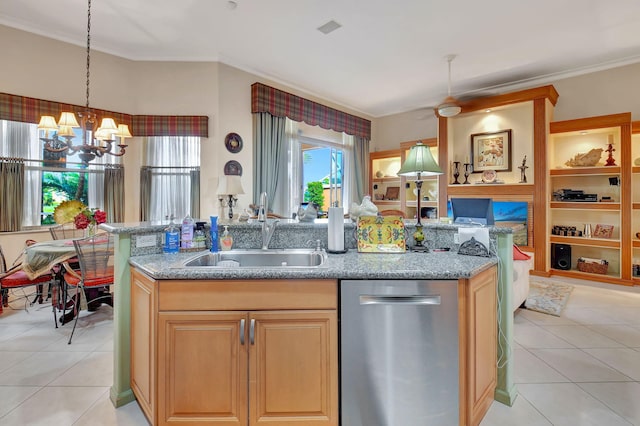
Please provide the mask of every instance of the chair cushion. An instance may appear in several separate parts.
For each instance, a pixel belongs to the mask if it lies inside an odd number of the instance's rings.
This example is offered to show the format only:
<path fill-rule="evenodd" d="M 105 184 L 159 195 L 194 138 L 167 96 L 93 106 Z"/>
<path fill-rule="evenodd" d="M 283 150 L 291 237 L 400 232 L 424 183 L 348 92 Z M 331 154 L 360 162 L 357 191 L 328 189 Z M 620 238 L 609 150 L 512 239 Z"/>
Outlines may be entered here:
<path fill-rule="evenodd" d="M 107 270 L 105 275 L 98 277 L 89 277 L 85 278 L 83 283 L 85 287 L 101 286 L 113 284 L 114 280 L 114 273 L 113 266 L 109 266 Z M 64 275 L 64 279 L 66 283 L 73 286 L 77 286 L 80 280 L 73 275 L 66 273 Z M 78 275 L 82 276 L 81 271 L 75 271 Z"/>
<path fill-rule="evenodd" d="M 47 275 L 43 275 L 32 280 L 28 278 L 27 274 L 23 271 L 19 270 L 5 277 L 0 280 L 0 287 L 4 288 L 17 287 L 22 287 L 31 285 L 35 285 L 51 281 L 52 276 L 48 274 Z"/>

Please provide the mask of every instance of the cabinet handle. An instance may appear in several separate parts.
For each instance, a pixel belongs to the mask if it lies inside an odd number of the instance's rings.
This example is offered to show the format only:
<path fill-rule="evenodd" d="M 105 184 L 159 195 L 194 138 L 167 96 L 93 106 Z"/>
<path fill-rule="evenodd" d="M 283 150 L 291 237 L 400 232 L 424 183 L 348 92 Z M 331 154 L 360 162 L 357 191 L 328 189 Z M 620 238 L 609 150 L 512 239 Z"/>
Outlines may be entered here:
<path fill-rule="evenodd" d="M 241 319 L 240 322 L 240 344 L 243 345 L 245 344 L 245 319 Z"/>
<path fill-rule="evenodd" d="M 384 296 L 362 295 L 360 297 L 360 305 L 441 305 L 441 295 L 429 296 Z"/>
<path fill-rule="evenodd" d="M 255 319 L 251 319 L 250 324 L 250 329 L 249 334 L 250 344 L 254 345 L 255 343 Z"/>

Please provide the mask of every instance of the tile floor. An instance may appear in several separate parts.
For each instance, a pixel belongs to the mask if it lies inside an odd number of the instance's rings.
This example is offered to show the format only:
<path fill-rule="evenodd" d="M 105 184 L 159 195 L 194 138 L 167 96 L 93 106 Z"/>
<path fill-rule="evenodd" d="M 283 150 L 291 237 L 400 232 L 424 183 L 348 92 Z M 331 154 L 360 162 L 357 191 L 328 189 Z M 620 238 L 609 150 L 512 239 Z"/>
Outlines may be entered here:
<path fill-rule="evenodd" d="M 640 425 L 640 290 L 565 279 L 576 286 L 561 317 L 555 317 L 521 309 L 516 313 L 513 351 L 515 355 L 515 380 L 519 393 L 512 408 L 495 401 L 480 426 L 556 425 Z M 109 400 L 109 389 L 112 382 L 112 309 L 104 304 L 96 313 L 82 313 L 72 344 L 66 344 L 71 330 L 69 325 L 55 329 L 50 306 L 36 305 L 24 311 L 18 301 L 11 303 L 17 310 L 6 309 L 0 317 L 0 422 L 1 426 L 46 425 L 66 426 L 71 425 L 149 425 L 135 401 L 116 410 Z"/>

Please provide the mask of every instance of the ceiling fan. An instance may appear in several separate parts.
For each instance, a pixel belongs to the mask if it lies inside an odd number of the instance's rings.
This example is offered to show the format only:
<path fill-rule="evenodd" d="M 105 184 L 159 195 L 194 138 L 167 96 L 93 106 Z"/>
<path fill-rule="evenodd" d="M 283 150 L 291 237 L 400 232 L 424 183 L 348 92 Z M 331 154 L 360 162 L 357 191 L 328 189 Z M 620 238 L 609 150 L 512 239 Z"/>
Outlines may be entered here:
<path fill-rule="evenodd" d="M 448 63 L 448 95 L 441 104 L 437 105 L 437 111 L 440 116 L 445 117 L 452 117 L 457 115 L 461 112 L 461 108 L 458 102 L 455 98 L 451 96 L 451 62 L 455 59 L 456 55 L 451 55 L 445 56 Z"/>

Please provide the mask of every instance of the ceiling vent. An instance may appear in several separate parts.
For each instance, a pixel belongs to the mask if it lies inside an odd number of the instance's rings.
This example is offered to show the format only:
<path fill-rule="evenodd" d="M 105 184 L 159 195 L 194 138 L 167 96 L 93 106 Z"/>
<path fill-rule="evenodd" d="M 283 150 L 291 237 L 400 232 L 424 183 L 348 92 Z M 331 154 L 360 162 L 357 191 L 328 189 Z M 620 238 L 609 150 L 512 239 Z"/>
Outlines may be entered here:
<path fill-rule="evenodd" d="M 332 20 L 317 28 L 319 31 L 326 35 L 340 28 L 342 25 L 333 20 Z"/>

